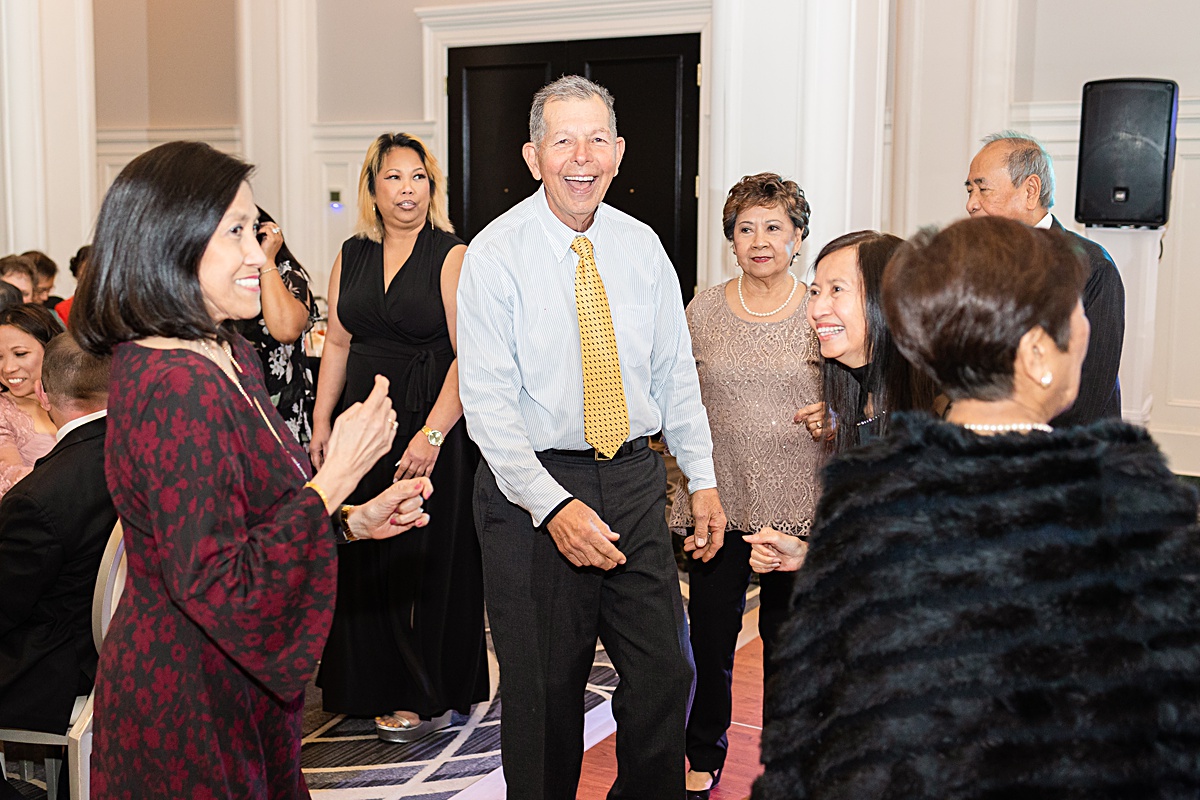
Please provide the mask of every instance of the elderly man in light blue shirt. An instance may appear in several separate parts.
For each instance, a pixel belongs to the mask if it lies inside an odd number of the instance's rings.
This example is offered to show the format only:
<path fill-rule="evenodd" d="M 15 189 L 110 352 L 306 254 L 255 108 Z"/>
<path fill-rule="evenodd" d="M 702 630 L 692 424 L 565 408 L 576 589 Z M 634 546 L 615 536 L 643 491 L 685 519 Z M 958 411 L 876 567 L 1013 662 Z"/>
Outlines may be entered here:
<path fill-rule="evenodd" d="M 722 545 L 726 519 L 717 496 L 711 445 L 676 274 L 654 231 L 602 201 L 624 152 L 608 90 L 577 76 L 567 76 L 542 89 L 534 100 L 524 158 L 543 187 L 478 233 L 467 251 L 458 292 L 458 348 L 461 396 L 469 431 L 486 458 L 476 477 L 475 515 L 483 550 L 486 600 L 503 686 L 502 755 L 509 796 L 540 800 L 575 798 L 583 749 L 583 696 L 598 635 L 622 678 L 612 703 L 619 730 L 618 775 L 609 798 L 684 798 L 684 727 L 692 677 L 691 659 L 670 542 L 663 516 L 665 474 L 661 459 L 647 447 L 647 437 L 661 432 L 689 481 L 696 520 L 695 555 L 709 560 Z M 619 437 L 610 447 L 596 436 L 598 413 Z M 606 379 L 611 390 L 598 412 L 595 398 Z M 599 283 L 599 313 L 589 293 Z"/>

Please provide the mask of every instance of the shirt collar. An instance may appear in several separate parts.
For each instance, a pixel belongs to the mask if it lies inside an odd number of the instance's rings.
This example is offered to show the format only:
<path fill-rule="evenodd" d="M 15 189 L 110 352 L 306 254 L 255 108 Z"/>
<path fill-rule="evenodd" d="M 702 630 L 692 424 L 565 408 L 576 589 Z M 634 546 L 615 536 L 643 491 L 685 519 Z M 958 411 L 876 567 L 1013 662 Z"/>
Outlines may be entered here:
<path fill-rule="evenodd" d="M 1053 213 L 1047 212 L 1043 218 L 1033 226 L 1036 228 L 1043 229 L 1049 229 L 1052 227 L 1053 219 Z"/>
<path fill-rule="evenodd" d="M 92 421 L 106 417 L 107 413 L 107 408 L 79 417 L 68 422 L 58 429 L 56 436 L 56 442 L 61 442 L 65 436 L 74 430 Z"/>
<path fill-rule="evenodd" d="M 606 207 L 602 202 L 596 210 L 591 226 L 584 232 L 575 231 L 560 220 L 550 209 L 543 184 L 539 188 L 534 201 L 535 213 L 547 236 L 556 259 L 562 260 L 571 249 L 571 244 L 577 236 L 584 235 L 595 245 L 595 237 L 603 228 L 603 222 Z"/>

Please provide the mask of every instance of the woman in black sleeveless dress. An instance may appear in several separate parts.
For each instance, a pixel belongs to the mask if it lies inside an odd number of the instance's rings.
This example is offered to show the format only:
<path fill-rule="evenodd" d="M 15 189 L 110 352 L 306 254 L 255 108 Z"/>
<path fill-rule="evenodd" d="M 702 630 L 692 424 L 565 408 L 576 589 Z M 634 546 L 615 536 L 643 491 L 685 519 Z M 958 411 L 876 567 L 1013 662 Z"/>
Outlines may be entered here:
<path fill-rule="evenodd" d="M 388 377 L 400 428 L 392 450 L 366 476 L 348 502 L 373 496 L 397 478 L 429 475 L 436 489 L 426 505 L 431 524 L 417 534 L 383 542 L 363 542 L 364 549 L 340 554 L 336 614 L 318 678 L 326 711 L 376 717 L 377 733 L 388 741 L 412 741 L 449 724 L 452 709 L 466 715 L 471 704 L 487 699 L 489 687 L 484 630 L 480 552 L 471 512 L 473 476 L 480 457 L 461 420 L 454 338 L 454 302 L 465 246 L 454 234 L 445 213 L 440 170 L 420 141 L 402 134 L 384 134 L 369 147 L 360 180 L 358 234 L 344 243 L 331 275 L 328 328 L 319 380 L 310 453 L 319 466 L 335 413 L 366 397 L 377 373 Z"/>

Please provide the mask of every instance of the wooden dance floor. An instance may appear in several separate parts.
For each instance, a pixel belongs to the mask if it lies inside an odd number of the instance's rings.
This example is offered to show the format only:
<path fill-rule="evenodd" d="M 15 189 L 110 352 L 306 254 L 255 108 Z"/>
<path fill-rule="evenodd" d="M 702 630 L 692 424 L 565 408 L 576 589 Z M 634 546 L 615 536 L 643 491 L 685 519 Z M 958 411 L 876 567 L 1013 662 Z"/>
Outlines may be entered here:
<path fill-rule="evenodd" d="M 729 751 L 721 784 L 711 793 L 711 800 L 741 800 L 749 796 L 752 782 L 763 771 L 759 759 L 759 749 L 762 719 L 762 644 L 760 638 L 756 637 L 736 652 L 733 680 L 733 723 L 729 732 Z M 577 800 L 604 800 L 616 775 L 615 752 L 615 733 L 585 752 Z"/>

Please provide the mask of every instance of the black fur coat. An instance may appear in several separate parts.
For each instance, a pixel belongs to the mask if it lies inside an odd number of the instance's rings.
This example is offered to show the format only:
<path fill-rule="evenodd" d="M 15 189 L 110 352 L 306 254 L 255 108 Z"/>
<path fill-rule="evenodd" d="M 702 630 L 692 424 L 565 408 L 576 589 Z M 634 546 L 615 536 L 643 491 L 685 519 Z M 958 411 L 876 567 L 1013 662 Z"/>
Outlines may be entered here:
<path fill-rule="evenodd" d="M 887 438 L 833 460 L 824 473 L 824 492 L 767 694 L 762 756 L 767 771 L 754 785 L 753 799 L 870 800 L 881 798 L 996 799 L 1200 798 L 1200 543 L 1195 492 L 1174 477 L 1145 431 L 1113 420 L 1047 433 L 980 436 L 929 417 L 898 416 Z"/>

